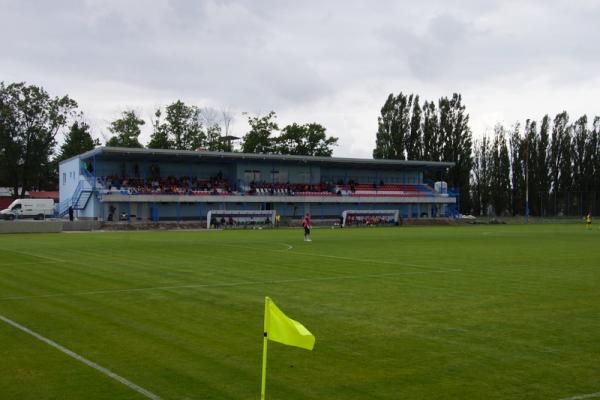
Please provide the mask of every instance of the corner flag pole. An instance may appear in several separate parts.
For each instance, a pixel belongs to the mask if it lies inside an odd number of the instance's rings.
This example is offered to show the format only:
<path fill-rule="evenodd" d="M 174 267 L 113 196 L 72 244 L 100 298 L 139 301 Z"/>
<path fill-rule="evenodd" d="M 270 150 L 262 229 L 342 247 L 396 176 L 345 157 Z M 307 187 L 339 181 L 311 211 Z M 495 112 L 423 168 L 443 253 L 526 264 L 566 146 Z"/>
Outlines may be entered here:
<path fill-rule="evenodd" d="M 262 371 L 261 394 L 261 400 L 265 400 L 266 373 L 267 361 L 267 351 L 268 339 L 267 334 L 268 336 L 267 323 L 267 311 L 268 313 L 267 306 L 268 298 L 265 298 L 264 326 L 263 345 L 263 354 Z"/>

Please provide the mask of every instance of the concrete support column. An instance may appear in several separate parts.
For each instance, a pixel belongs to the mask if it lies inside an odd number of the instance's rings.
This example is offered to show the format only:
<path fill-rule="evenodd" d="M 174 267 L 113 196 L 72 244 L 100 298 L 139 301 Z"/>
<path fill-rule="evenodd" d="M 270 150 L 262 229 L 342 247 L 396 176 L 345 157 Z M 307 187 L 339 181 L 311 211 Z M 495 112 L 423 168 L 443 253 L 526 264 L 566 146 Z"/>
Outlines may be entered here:
<path fill-rule="evenodd" d="M 139 212 L 138 216 L 141 220 L 145 222 L 149 220 L 150 219 L 150 215 L 148 203 L 141 203 L 139 207 Z"/>
<path fill-rule="evenodd" d="M 110 211 L 110 204 L 108 203 L 102 203 L 103 217 L 104 221 L 107 221 Z"/>
<path fill-rule="evenodd" d="M 427 212 L 428 218 L 431 218 L 432 216 L 432 204 L 428 204 L 427 207 Z"/>

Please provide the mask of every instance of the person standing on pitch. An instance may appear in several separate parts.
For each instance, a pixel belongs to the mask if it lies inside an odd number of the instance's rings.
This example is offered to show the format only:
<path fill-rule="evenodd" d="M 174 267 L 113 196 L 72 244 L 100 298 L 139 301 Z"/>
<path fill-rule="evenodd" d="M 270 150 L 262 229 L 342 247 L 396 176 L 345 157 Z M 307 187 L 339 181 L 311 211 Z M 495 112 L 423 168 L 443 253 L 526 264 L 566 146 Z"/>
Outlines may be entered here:
<path fill-rule="evenodd" d="M 592 219 L 591 212 L 589 212 L 586 217 L 586 226 L 588 230 L 591 230 L 592 228 Z"/>
<path fill-rule="evenodd" d="M 308 241 L 309 242 L 311 241 L 310 236 L 310 231 L 311 225 L 310 214 L 308 213 L 307 212 L 302 222 L 302 224 L 304 228 L 304 241 Z"/>

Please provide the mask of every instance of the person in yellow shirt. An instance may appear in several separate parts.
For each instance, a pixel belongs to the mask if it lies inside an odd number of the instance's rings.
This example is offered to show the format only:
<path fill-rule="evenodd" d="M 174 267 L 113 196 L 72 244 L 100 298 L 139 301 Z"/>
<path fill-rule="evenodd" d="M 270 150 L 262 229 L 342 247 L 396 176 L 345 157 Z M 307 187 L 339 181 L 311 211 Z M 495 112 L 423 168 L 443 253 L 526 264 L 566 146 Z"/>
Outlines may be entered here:
<path fill-rule="evenodd" d="M 592 228 L 592 218 L 591 213 L 588 213 L 586 217 L 586 226 L 588 230 L 591 230 Z"/>

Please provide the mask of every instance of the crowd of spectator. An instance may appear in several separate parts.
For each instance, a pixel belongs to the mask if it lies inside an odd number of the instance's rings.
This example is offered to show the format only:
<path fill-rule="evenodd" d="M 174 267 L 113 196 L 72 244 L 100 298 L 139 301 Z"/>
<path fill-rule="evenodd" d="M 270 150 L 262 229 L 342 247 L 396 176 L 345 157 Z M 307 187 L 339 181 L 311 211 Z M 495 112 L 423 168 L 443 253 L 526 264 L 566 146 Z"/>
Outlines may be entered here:
<path fill-rule="evenodd" d="M 304 193 L 319 193 L 325 195 L 329 195 L 333 193 L 333 185 L 326 183 L 315 184 L 301 183 L 291 184 L 293 183 L 268 183 L 264 182 L 258 183 L 252 181 L 248 187 L 247 194 L 254 195 L 260 194 L 261 195 L 290 195 L 288 196 L 300 195 Z"/>
<path fill-rule="evenodd" d="M 219 195 L 233 193 L 232 189 L 227 181 L 218 177 L 212 177 L 208 180 L 185 176 L 179 177 L 170 176 L 164 177 L 152 177 L 147 179 L 128 177 L 109 176 L 101 178 L 101 184 L 110 191 L 115 190 L 126 190 L 131 194 L 177 194 L 182 195 L 205 194 Z"/>
<path fill-rule="evenodd" d="M 179 177 L 171 176 L 164 177 L 156 176 L 145 179 L 137 177 L 121 177 L 114 175 L 100 178 L 99 181 L 102 186 L 109 191 L 125 191 L 129 194 L 165 194 L 188 195 L 229 195 L 234 194 L 245 195 L 300 196 L 396 196 L 433 195 L 433 191 L 425 185 L 408 185 L 376 183 L 357 183 L 353 181 L 346 182 L 310 184 L 306 183 L 282 183 L 254 182 L 236 187 L 220 175 L 215 176 L 208 179 L 201 179 L 197 177 L 183 176 Z"/>
<path fill-rule="evenodd" d="M 379 226 L 389 224 L 395 224 L 398 222 L 392 217 L 377 215 L 349 215 L 346 217 L 345 226 Z"/>

